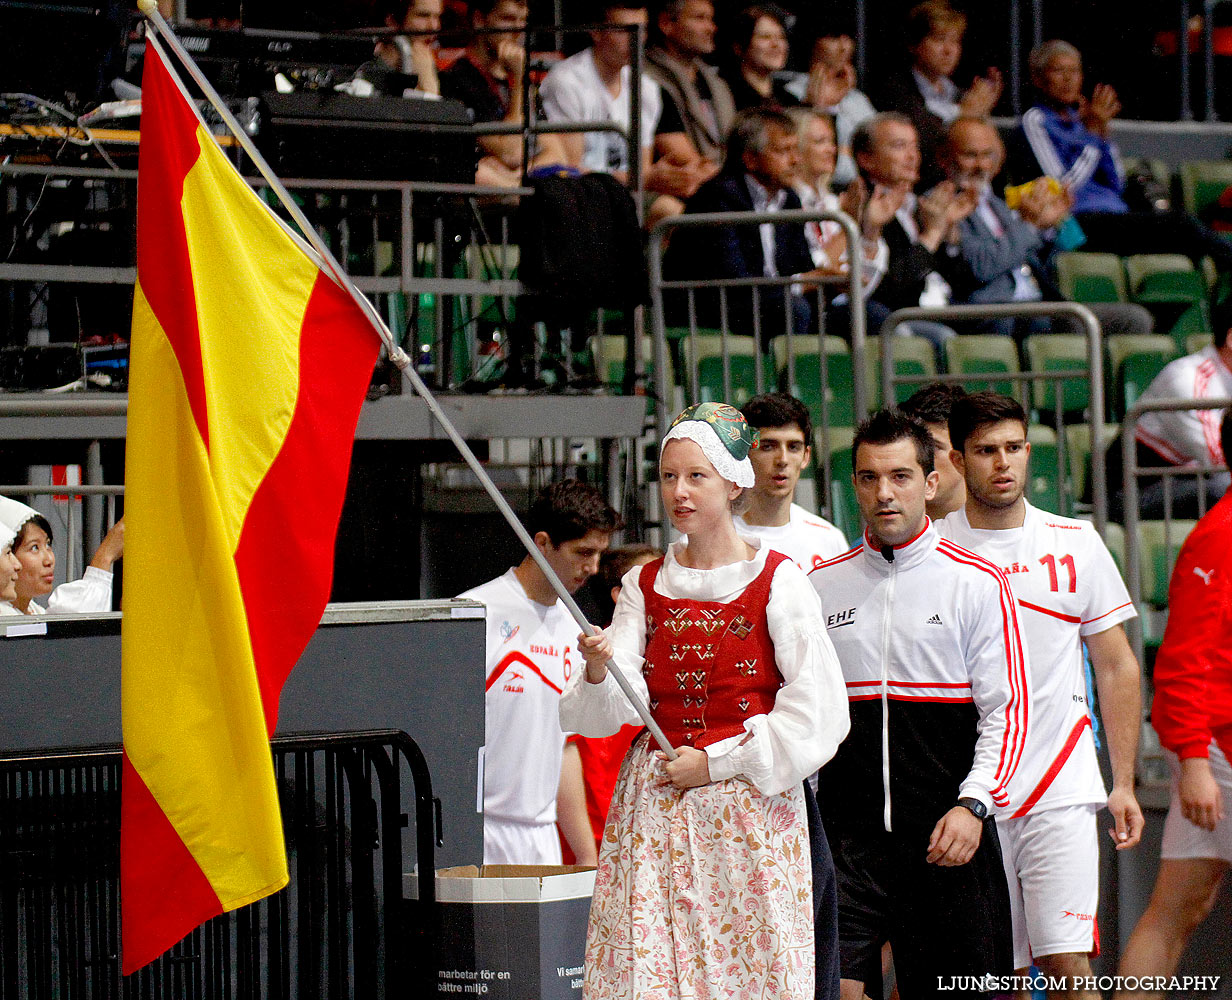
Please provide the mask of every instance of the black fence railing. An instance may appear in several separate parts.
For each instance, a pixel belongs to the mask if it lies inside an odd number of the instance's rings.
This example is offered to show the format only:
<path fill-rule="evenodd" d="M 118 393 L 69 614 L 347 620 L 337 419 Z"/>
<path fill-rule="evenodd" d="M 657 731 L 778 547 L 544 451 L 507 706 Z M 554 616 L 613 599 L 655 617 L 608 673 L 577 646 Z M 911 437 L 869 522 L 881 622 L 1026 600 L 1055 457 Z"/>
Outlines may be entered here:
<path fill-rule="evenodd" d="M 413 739 L 393 730 L 363 733 L 282 737 L 272 743 L 291 874 L 290 884 L 280 893 L 204 924 L 150 966 L 125 979 L 120 974 L 119 838 L 121 755 L 116 748 L 0 759 L 0 1000 L 235 1000 L 320 997 L 389 998 L 426 993 L 434 979 L 430 966 L 435 922 L 434 879 L 422 879 L 428 896 L 414 903 L 402 902 L 403 871 L 433 871 L 439 819 L 426 763 Z"/>

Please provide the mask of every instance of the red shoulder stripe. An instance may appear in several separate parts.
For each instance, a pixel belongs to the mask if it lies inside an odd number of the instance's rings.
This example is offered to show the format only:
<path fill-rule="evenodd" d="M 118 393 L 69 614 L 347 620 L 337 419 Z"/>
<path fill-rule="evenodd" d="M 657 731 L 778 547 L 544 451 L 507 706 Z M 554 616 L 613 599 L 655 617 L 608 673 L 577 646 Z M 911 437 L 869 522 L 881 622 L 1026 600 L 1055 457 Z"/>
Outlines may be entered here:
<path fill-rule="evenodd" d="M 977 569 L 990 575 L 997 581 L 1003 616 L 1003 634 L 1006 652 L 1007 673 L 1010 686 L 1010 700 L 1006 707 L 1006 723 L 997 767 L 994 776 L 998 783 L 991 793 L 997 795 L 1003 790 L 1016 770 L 1024 750 L 1029 712 L 1026 696 L 1027 686 L 1021 641 L 1012 591 L 1003 573 L 992 563 L 946 539 L 940 539 L 937 549 L 953 561 Z"/>

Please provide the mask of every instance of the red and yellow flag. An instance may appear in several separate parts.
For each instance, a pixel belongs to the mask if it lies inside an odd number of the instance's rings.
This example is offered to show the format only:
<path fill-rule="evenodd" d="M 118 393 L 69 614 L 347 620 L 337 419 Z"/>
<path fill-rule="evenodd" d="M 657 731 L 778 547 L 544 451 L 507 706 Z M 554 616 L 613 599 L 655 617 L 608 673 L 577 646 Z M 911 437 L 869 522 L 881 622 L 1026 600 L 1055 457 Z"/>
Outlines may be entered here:
<path fill-rule="evenodd" d="M 288 883 L 288 870 L 269 745 L 282 685 L 318 625 L 330 589 L 334 543 L 358 415 L 380 343 L 357 305 L 301 248 L 246 185 L 206 130 L 153 38 L 146 52 L 138 188 L 138 278 L 134 301 L 127 438 L 125 595 L 122 637 L 123 771 L 121 847 L 123 967 L 126 974 L 147 964 L 206 919 L 270 895 Z"/>

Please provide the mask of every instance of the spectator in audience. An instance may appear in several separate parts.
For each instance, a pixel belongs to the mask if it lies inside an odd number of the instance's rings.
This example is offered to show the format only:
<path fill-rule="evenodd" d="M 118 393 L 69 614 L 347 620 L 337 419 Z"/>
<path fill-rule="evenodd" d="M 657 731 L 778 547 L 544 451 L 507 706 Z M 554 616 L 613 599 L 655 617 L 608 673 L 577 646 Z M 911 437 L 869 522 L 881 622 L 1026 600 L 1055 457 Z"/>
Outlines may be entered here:
<path fill-rule="evenodd" d="M 484 863 L 560 864 L 561 853 L 557 822 L 580 864 L 594 864 L 597 856 L 587 816 L 581 766 L 576 746 L 567 750 L 557 711 L 561 691 L 581 662 L 574 652 L 577 627 L 537 563 L 530 556 L 498 578 L 459 595 L 487 606 L 486 675 L 486 747 L 484 773 Z M 525 524 L 541 554 L 570 593 L 578 590 L 594 572 L 612 533 L 622 526 L 621 519 L 593 486 L 566 479 L 542 489 L 530 510 Z"/>
<path fill-rule="evenodd" d="M 735 21 L 733 37 L 734 62 L 723 76 L 729 87 L 737 111 L 755 107 L 791 107 L 800 103 L 799 99 L 787 90 L 783 82 L 775 76 L 786 67 L 788 56 L 787 30 L 783 12 L 771 4 L 758 4 L 746 8 L 740 12 Z"/>
<path fill-rule="evenodd" d="M 735 110 L 731 92 L 715 68 L 704 60 L 715 48 L 716 25 L 712 0 L 666 0 L 656 19 L 659 42 L 647 52 L 647 73 L 660 85 L 663 95 L 663 108 L 656 137 L 656 153 L 681 169 L 692 170 L 698 184 L 714 176 L 722 164 L 726 137 L 732 126 Z"/>
<path fill-rule="evenodd" d="M 915 128 L 905 116 L 895 112 L 882 112 L 864 122 L 853 136 L 853 154 L 869 188 L 875 193 L 879 186 L 903 191 L 903 200 L 893 219 L 882 230 L 889 249 L 888 272 L 878 287 L 874 301 L 882 308 L 870 310 L 870 326 L 874 317 L 899 308 L 949 304 L 952 284 L 961 281 L 963 267 L 956 226 L 975 209 L 975 197 L 972 191 L 959 191 L 953 182 L 945 181 L 918 197 L 910 190 L 919 178 L 920 154 Z M 914 321 L 904 325 L 913 333 L 930 339 L 940 353 L 944 341 L 955 335 L 953 330 L 937 322 Z"/>
<path fill-rule="evenodd" d="M 414 75 L 417 79 L 414 89 L 437 96 L 441 93 L 435 53 L 443 8 L 443 0 L 397 0 L 386 13 L 385 20 L 387 28 L 406 33 L 396 35 L 377 44 L 375 54 L 381 65 L 395 73 Z M 367 78 L 379 87 L 380 83 L 370 73 L 366 73 Z"/>
<path fill-rule="evenodd" d="M 581 763 L 587 810 L 597 848 L 601 847 L 605 824 L 618 774 L 624 758 L 633 741 L 644 728 L 640 725 L 624 725 L 616 734 L 604 737 L 571 736 L 568 742 L 576 747 Z M 599 581 L 603 584 L 604 598 L 610 598 L 603 617 L 603 627 L 610 625 L 615 605 L 622 587 L 622 578 L 633 568 L 653 561 L 664 554 L 653 546 L 641 542 L 606 550 L 599 559 Z M 571 863 L 572 853 L 566 842 L 562 847 L 566 863 Z"/>
<path fill-rule="evenodd" d="M 977 76 L 965 93 L 951 80 L 961 58 L 963 39 L 967 25 L 966 16 L 952 8 L 946 0 L 927 0 L 912 9 L 907 18 L 907 40 L 912 62 L 909 70 L 902 74 L 888 77 L 878 97 L 878 105 L 882 110 L 902 112 L 917 129 L 923 160 L 921 183 L 928 187 L 944 178 L 938 166 L 938 157 L 945 142 L 947 126 L 961 115 L 978 118 L 986 118 L 998 102 L 1003 86 L 1000 71 L 989 67 L 986 76 Z"/>
<path fill-rule="evenodd" d="M 1130 212 L 1124 197 L 1124 177 L 1117 150 L 1110 137 L 1110 124 L 1122 108 L 1116 93 L 1109 85 L 1097 84 L 1088 99 L 1084 94 L 1081 53 L 1069 42 L 1053 39 L 1033 49 L 1028 60 L 1032 79 L 1041 100 L 1024 114 L 1015 135 L 1015 179 L 1026 180 L 1042 173 L 1063 183 L 1073 199 L 1073 211 L 1087 238 L 1084 249 L 1122 254 L 1179 252 L 1198 262 L 1204 256 L 1211 256 L 1222 271 L 1232 270 L 1232 246 L 1183 212 Z"/>
<path fill-rule="evenodd" d="M 549 121 L 613 121 L 627 129 L 630 111 L 630 56 L 632 37 L 627 30 L 591 31 L 592 45 L 559 63 L 549 71 L 539 91 Z M 639 139 L 646 204 L 646 224 L 649 229 L 659 220 L 683 212 L 683 198 L 695 193 L 697 185 L 692 171 L 682 170 L 664 158 L 651 162 L 655 133 L 663 105 L 659 85 L 644 72 L 641 81 L 641 129 Z M 560 136 L 570 160 L 585 171 L 610 173 L 623 183 L 629 180 L 628 142 L 625 136 L 612 132 L 567 133 Z M 606 0 L 602 12 L 603 23 L 624 28 L 636 25 L 643 34 L 647 23 L 646 8 L 633 0 Z"/>
<path fill-rule="evenodd" d="M 867 96 L 856 87 L 856 73 L 853 61 L 854 42 L 850 35 L 835 25 L 822 27 L 813 47 L 809 73 L 801 75 L 787 86 L 788 91 L 808 106 L 834 116 L 838 146 L 838 155 L 832 181 L 835 185 L 845 186 L 857 176 L 856 166 L 851 154 L 851 141 L 856 128 L 877 113 Z"/>
<path fill-rule="evenodd" d="M 1136 425 L 1136 464 L 1140 467 L 1227 466 L 1219 430 L 1220 412 L 1215 409 L 1143 412 Z M 1212 323 L 1215 329 L 1213 343 L 1195 353 L 1173 360 L 1156 377 L 1138 400 L 1191 399 L 1195 401 L 1232 397 L 1232 344 L 1228 344 L 1232 320 L 1232 304 L 1225 303 L 1215 308 Z M 1172 476 L 1167 492 L 1171 495 L 1170 517 L 1194 518 L 1228 490 L 1230 479 L 1228 471 L 1217 471 L 1206 476 Z M 1162 478 L 1139 477 L 1139 510 L 1143 518 L 1162 518 L 1165 514 L 1165 484 Z M 1119 520 L 1122 512 L 1123 465 L 1119 437 L 1107 451 L 1108 491 L 1115 494 L 1111 514 Z M 1205 502 L 1199 503 L 1201 493 L 1205 492 Z"/>
<path fill-rule="evenodd" d="M 999 134 L 986 120 L 962 116 L 949 126 L 941 153 L 941 165 L 959 189 L 970 189 L 977 197 L 976 209 L 958 224 L 960 254 L 967 267 L 959 277 L 968 279 L 954 288 L 953 301 L 977 304 L 1058 301 L 1063 298 L 1051 277 L 1058 225 L 1069 213 L 1069 198 L 1063 190 L 1058 192 L 1042 182 L 1030 185 L 1015 212 L 993 192 L 992 183 L 1004 163 L 1004 149 Z M 1095 303 L 1087 305 L 1096 315 L 1105 334 L 1122 333 L 1144 334 L 1152 331 L 1153 319 L 1144 307 L 1131 303 Z M 1080 323 L 1070 316 L 1022 321 L 1007 317 L 981 323 L 979 331 L 1026 335 L 1035 332 L 1081 331 Z"/>
<path fill-rule="evenodd" d="M 1129 939 L 1117 973 L 1138 980 L 1171 977 L 1192 935 L 1211 911 L 1232 859 L 1232 819 L 1229 815 L 1232 782 L 1232 614 L 1232 496 L 1225 496 L 1199 522 L 1181 548 L 1169 585 L 1169 618 L 1153 671 L 1155 693 L 1150 718 L 1169 757 L 1173 775 L 1171 800 L 1164 826 L 1160 865 L 1150 902 Z M 1232 412 L 1224 413 L 1220 427 L 1223 453 L 1232 453 Z M 1144 1000 L 1163 997 L 1163 991 L 1121 991 L 1116 992 L 1116 1000 Z"/>
<path fill-rule="evenodd" d="M 949 514 L 963 507 L 966 501 L 966 486 L 964 477 L 950 460 L 951 444 L 948 422 L 954 404 L 968 394 L 958 383 L 934 382 L 921 387 L 899 406 L 903 412 L 922 421 L 929 431 L 934 447 L 934 468 L 939 476 L 935 496 L 926 502 L 926 514 L 934 521 L 940 521 Z"/>
<path fill-rule="evenodd" d="M 11 609 L 2 612 L 28 615 L 108 612 L 112 609 L 113 565 L 124 553 L 124 523 L 122 518 L 108 531 L 81 579 L 54 587 L 56 559 L 52 546 L 52 527 L 45 517 L 33 508 L 9 498 L 0 497 L 0 521 L 16 534 L 11 548 L 20 565 L 14 598 L 5 600 Z M 46 610 L 33 598 L 51 594 Z"/>
<path fill-rule="evenodd" d="M 800 159 L 795 122 L 781 110 L 755 109 L 740 113 L 730 135 L 723 172 L 705 184 L 687 204 L 686 214 L 713 212 L 776 212 L 801 208 L 793 186 Z M 664 273 L 672 278 L 706 280 L 763 277 L 791 277 L 806 282 L 825 273 L 814 268 L 802 224 L 766 223 L 713 229 L 681 228 L 673 237 L 664 261 Z M 785 332 L 787 322 L 793 324 L 794 333 L 803 334 L 810 329 L 811 309 L 801 293 L 805 289 L 782 286 L 726 289 L 726 318 L 730 332 L 745 334 L 759 333 L 763 343 Z M 724 318 L 718 289 L 699 288 L 696 297 L 697 320 L 703 326 L 718 326 Z M 687 315 L 682 295 L 669 297 L 667 305 L 676 318 Z"/>
<path fill-rule="evenodd" d="M 808 108 L 791 108 L 787 112 L 797 125 L 800 148 L 800 166 L 795 188 L 804 209 L 842 210 L 853 218 L 861 228 L 863 261 L 863 287 L 866 295 L 871 295 L 884 274 L 888 263 L 889 250 L 882 236 L 882 228 L 893 217 L 905 192 L 889 188 L 879 188 L 872 200 L 867 197 L 867 189 L 860 179 L 853 180 L 839 197 L 829 188 L 836 164 L 837 147 L 834 120 L 831 115 Z M 837 273 L 847 273 L 849 269 L 846 233 L 836 221 L 807 222 L 805 231 L 815 267 Z"/>
<path fill-rule="evenodd" d="M 845 552 L 848 547 L 847 540 L 839 529 L 821 516 L 812 514 L 793 501 L 801 475 L 811 461 L 812 424 L 808 408 L 795 397 L 781 393 L 769 393 L 753 397 L 740 409 L 749 425 L 758 431 L 758 439 L 749 453 L 756 479 L 749 508 L 736 518 L 737 529 L 743 534 L 761 539 L 768 547 L 789 556 L 806 574 L 821 563 Z"/>
<path fill-rule="evenodd" d="M 473 111 L 476 123 L 496 122 L 522 124 L 525 60 L 524 35 L 528 14 L 527 0 L 471 0 L 470 11 L 472 28 L 477 30 L 463 55 L 440 76 L 441 95 L 460 101 Z M 476 175 L 476 184 L 503 186 L 514 186 L 520 183 L 522 172 L 522 135 L 516 134 L 481 136 L 479 142 L 481 156 Z M 532 141 L 530 169 L 568 163 L 568 158 L 559 136 L 540 134 Z M 486 32 L 482 29 L 503 29 L 496 32 Z"/>

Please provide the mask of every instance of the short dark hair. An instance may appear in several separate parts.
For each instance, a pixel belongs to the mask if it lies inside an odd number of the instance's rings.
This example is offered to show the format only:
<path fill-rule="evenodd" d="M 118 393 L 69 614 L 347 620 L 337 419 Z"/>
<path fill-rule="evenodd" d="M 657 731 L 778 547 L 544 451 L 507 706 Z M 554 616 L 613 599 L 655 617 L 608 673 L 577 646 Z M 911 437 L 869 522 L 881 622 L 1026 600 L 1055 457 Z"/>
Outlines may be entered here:
<path fill-rule="evenodd" d="M 26 541 L 26 533 L 31 525 L 41 528 L 45 533 L 49 542 L 53 541 L 53 534 L 50 522 L 42 514 L 35 514 L 28 519 L 21 527 L 16 536 L 13 542 L 13 549 L 15 550 Z"/>
<path fill-rule="evenodd" d="M 1225 465 L 1232 467 L 1232 406 L 1223 413 L 1220 428 L 1220 441 Z"/>
<path fill-rule="evenodd" d="M 599 564 L 599 574 L 608 589 L 619 587 L 624 576 L 637 562 L 647 556 L 658 557 L 663 553 L 654 546 L 646 543 L 634 543 L 606 550 L 601 554 Z"/>
<path fill-rule="evenodd" d="M 896 407 L 879 410 L 863 420 L 857 426 L 852 446 L 852 460 L 853 474 L 856 470 L 858 451 L 861 445 L 887 445 L 903 440 L 908 440 L 915 444 L 917 461 L 926 476 L 934 471 L 934 447 L 931 435 L 924 423 L 917 416 L 909 415 Z"/>
<path fill-rule="evenodd" d="M 769 129 L 777 126 L 785 135 L 794 136 L 798 133 L 796 122 L 784 111 L 774 108 L 751 108 L 737 114 L 726 141 L 725 167 L 730 170 L 742 171 L 743 156 L 747 152 L 758 154 L 764 151 L 769 142 Z"/>
<path fill-rule="evenodd" d="M 740 410 L 750 427 L 761 428 L 780 427 L 795 423 L 804 435 L 806 445 L 811 445 L 813 428 L 809 411 L 806 405 L 795 397 L 784 393 L 767 393 L 752 397 Z"/>
<path fill-rule="evenodd" d="M 951 411 L 956 401 L 967 395 L 965 389 L 957 383 L 935 382 L 921 387 L 906 400 L 898 405 L 903 412 L 917 417 L 927 424 L 939 424 L 948 425 Z"/>
<path fill-rule="evenodd" d="M 611 12 L 619 10 L 647 10 L 647 3 L 643 0 L 599 0 L 597 7 L 600 23 L 606 23 L 610 20 Z"/>
<path fill-rule="evenodd" d="M 771 3 L 761 3 L 748 6 L 741 10 L 736 17 L 731 35 L 732 45 L 746 50 L 750 43 L 759 20 L 766 18 L 774 20 L 787 32 L 786 14 L 781 8 Z"/>
<path fill-rule="evenodd" d="M 1021 404 L 1011 397 L 990 391 L 982 391 L 966 395 L 955 403 L 951 411 L 948 424 L 952 448 L 960 452 L 964 450 L 965 442 L 981 427 L 1007 420 L 1020 422 L 1026 431 L 1028 424 L 1027 416 Z"/>
<path fill-rule="evenodd" d="M 920 44 L 924 39 L 942 30 L 955 27 L 961 32 L 965 32 L 967 25 L 966 15 L 952 8 L 946 0 L 926 0 L 916 6 L 908 13 L 906 23 L 906 32 L 908 47 L 913 48 Z"/>
<path fill-rule="evenodd" d="M 581 538 L 593 530 L 610 534 L 623 527 L 623 519 L 607 502 L 600 491 L 592 485 L 571 479 L 567 479 L 549 485 L 541 490 L 528 512 L 525 526 L 532 537 L 540 531 L 546 532 L 554 547 Z"/>

